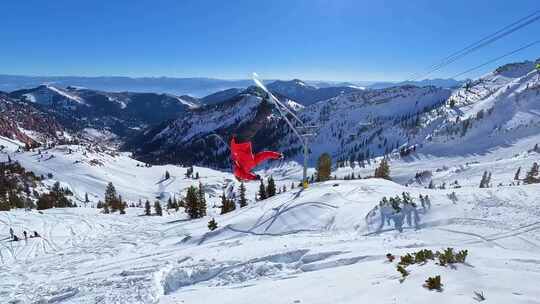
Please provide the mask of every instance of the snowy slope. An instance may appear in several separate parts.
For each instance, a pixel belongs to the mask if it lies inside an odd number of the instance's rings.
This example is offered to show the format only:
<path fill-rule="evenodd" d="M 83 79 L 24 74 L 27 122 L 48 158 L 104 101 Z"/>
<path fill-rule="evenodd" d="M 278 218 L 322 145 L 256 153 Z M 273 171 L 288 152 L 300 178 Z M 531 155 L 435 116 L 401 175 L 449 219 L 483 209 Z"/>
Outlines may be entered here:
<path fill-rule="evenodd" d="M 208 218 L 186 222 L 173 215 L 161 217 L 138 217 L 142 210 L 130 208 L 126 216 L 97 214 L 96 210 L 83 208 L 46 210 L 41 214 L 34 212 L 0 212 L 1 238 L 7 237 L 5 225 L 11 225 L 17 234 L 24 230 L 39 230 L 44 237 L 13 243 L 2 241 L 2 268 L 7 271 L 0 284 L 0 294 L 5 300 L 26 303 L 41 301 L 68 303 L 195 303 L 206 302 L 233 303 L 357 303 L 362 300 L 374 303 L 404 302 L 409 303 L 445 303 L 472 302 L 473 291 L 482 291 L 489 301 L 504 303 L 533 303 L 539 295 L 536 283 L 540 278 L 538 191 L 535 186 L 526 186 L 484 190 L 456 189 L 458 200 L 455 204 L 445 195 L 450 191 L 409 189 L 381 179 L 343 182 L 331 182 L 315 185 L 305 191 L 293 190 L 227 215 L 216 217 L 221 228 L 211 233 L 206 227 Z M 420 230 L 406 228 L 404 233 L 388 230 L 373 232 L 366 223 L 365 217 L 383 195 L 394 195 L 409 190 L 412 195 L 429 194 L 434 207 L 422 216 Z M 387 263 L 385 256 L 388 252 L 398 255 L 426 248 L 437 250 L 448 247 L 470 250 L 466 264 L 458 264 L 455 268 L 438 266 L 431 262 L 422 266 L 409 266 L 410 276 L 401 284 L 394 264 Z M 430 292 L 422 287 L 423 281 L 433 275 L 442 275 L 444 291 Z"/>
<path fill-rule="evenodd" d="M 34 90 L 30 90 L 26 93 L 23 92 L 22 96 L 27 100 L 31 102 L 46 105 L 51 105 L 59 99 L 65 100 L 66 107 L 70 102 L 75 103 L 84 104 L 83 99 L 76 95 L 70 93 L 62 89 L 53 86 L 47 85 L 41 85 Z"/>
<path fill-rule="evenodd" d="M 248 183 L 249 206 L 225 215 L 218 215 L 219 195 L 234 183 L 231 173 L 196 167 L 201 176 L 200 181 L 184 178 L 185 168 L 174 166 L 136 167 L 140 163 L 123 154 L 82 146 L 59 146 L 39 154 L 30 152 L 15 153 L 16 143 L 3 141 L 9 154 L 37 174 L 53 173 L 53 178 L 44 182 L 49 185 L 57 180 L 72 188 L 80 201 L 87 191 L 93 204 L 102 197 L 106 183 L 112 180 L 120 193 L 128 201 L 160 197 L 163 201 L 172 195 L 182 195 L 187 186 L 202 182 L 208 194 L 209 215 L 201 220 L 186 221 L 186 213 L 166 212 L 165 217 L 141 217 L 142 209 L 129 207 L 127 216 L 99 214 L 94 208 L 59 209 L 47 210 L 42 213 L 18 211 L 0 212 L 0 251 L 4 276 L 0 283 L 0 298 L 23 303 L 45 302 L 74 303 L 197 303 L 204 302 L 235 303 L 357 303 L 361 301 L 376 303 L 404 302 L 409 303 L 472 303 L 475 290 L 484 293 L 488 303 L 533 303 L 540 296 L 535 282 L 540 279 L 540 215 L 539 210 L 540 193 L 536 185 L 507 186 L 513 179 L 514 168 L 522 165 L 524 171 L 540 158 L 531 148 L 540 141 L 538 134 L 484 154 L 440 157 L 421 155 L 416 158 L 391 159 L 391 176 L 400 183 L 407 183 L 418 170 L 430 169 L 437 184 L 459 178 L 462 188 L 430 189 L 414 184 L 408 187 L 384 180 L 332 181 L 313 185 L 303 192 L 297 188 L 260 202 L 252 201 L 259 183 Z M 383 196 L 397 195 L 408 190 L 418 203 L 418 194 L 429 195 L 433 206 L 427 211 L 420 210 L 420 228 L 406 226 L 402 234 L 387 226 L 378 231 L 380 217 L 367 217 Z M 398 255 L 426 248 L 436 250 L 448 247 L 470 250 L 467 263 L 457 265 L 455 269 L 430 263 L 408 267 L 411 275 L 401 284 L 395 263 L 387 262 L 385 256 L 388 252 Z M 284 163 L 258 173 L 276 178 L 278 186 L 289 185 L 301 176 L 301 168 L 293 163 Z M 11 226 L 19 236 L 23 230 L 38 231 L 44 237 L 15 243 L 7 241 L 7 226 Z M 425 278 L 441 274 L 444 286 L 443 292 L 430 292 L 422 287 Z M 504 187 L 478 189 L 481 174 L 486 169 L 493 170 L 493 183 L 504 182 Z M 361 169 L 356 166 L 355 173 L 366 177 L 377 165 L 373 162 Z M 216 231 L 208 232 L 207 223 L 213 216 L 220 226 Z M 339 176 L 350 172 L 351 168 L 341 168 L 334 173 Z M 171 172 L 171 179 L 163 182 L 164 170 Z M 453 191 L 458 199 L 454 202 L 447 196 Z"/>
<path fill-rule="evenodd" d="M 106 185 L 111 181 L 126 201 L 135 203 L 140 200 L 161 201 L 165 203 L 169 197 L 182 198 L 190 185 L 197 186 L 202 183 L 208 196 L 209 208 L 209 215 L 219 211 L 211 207 L 219 204 L 219 196 L 227 189 L 237 191 L 240 184 L 231 173 L 195 166 L 194 171 L 200 175 L 200 179 L 187 178 L 185 175 L 187 168 L 174 165 L 167 165 L 146 167 L 145 164 L 130 157 L 128 153 L 120 153 L 94 145 L 62 145 L 47 149 L 41 149 L 42 152 L 17 152 L 18 148 L 24 144 L 1 137 L 0 142 L 5 148 L 0 151 L 0 161 L 7 161 L 7 154 L 15 161 L 20 162 L 24 167 L 38 176 L 52 174 L 53 178 L 48 178 L 43 182 L 50 187 L 57 181 L 61 182 L 62 186 L 71 189 L 77 204 L 83 203 L 87 192 L 92 205 L 103 199 Z M 290 186 L 293 180 L 297 183 L 301 168 L 294 164 L 290 164 L 283 168 L 288 173 L 277 178 L 277 187 Z M 247 199 L 253 201 L 259 184 L 248 184 Z M 165 180 L 165 171 L 170 173 L 171 179 Z M 262 176 L 270 176 L 270 172 L 261 171 Z"/>

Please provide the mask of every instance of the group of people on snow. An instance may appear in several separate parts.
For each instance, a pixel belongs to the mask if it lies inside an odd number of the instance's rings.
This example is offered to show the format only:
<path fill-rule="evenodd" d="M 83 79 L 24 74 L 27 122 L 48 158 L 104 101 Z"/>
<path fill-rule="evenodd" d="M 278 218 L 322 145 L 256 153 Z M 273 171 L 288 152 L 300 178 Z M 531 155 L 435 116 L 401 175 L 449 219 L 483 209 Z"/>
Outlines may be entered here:
<path fill-rule="evenodd" d="M 33 234 L 29 235 L 30 234 L 26 232 L 28 231 L 23 231 L 23 236 L 26 241 L 29 238 L 35 238 L 40 237 L 39 233 L 36 231 L 33 232 Z M 13 241 L 17 241 L 21 240 L 21 238 L 15 234 L 13 228 L 10 227 L 9 231 L 10 235 L 10 239 Z"/>

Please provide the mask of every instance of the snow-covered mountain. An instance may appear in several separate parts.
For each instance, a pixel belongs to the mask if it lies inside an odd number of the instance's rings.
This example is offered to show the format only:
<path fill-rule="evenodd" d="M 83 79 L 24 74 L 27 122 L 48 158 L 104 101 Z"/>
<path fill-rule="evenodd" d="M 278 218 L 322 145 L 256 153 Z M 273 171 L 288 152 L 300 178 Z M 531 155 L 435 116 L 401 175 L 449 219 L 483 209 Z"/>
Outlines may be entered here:
<path fill-rule="evenodd" d="M 319 101 L 329 99 L 337 96 L 341 94 L 345 94 L 362 90 L 361 88 L 352 86 L 326 86 L 320 88 L 306 83 L 298 79 L 294 79 L 289 81 L 277 81 L 269 83 L 267 86 L 271 91 L 294 100 L 304 105 L 310 105 Z"/>
<path fill-rule="evenodd" d="M 26 103 L 15 102 L 6 94 L 0 93 L 0 136 L 25 144 L 27 146 L 34 146 L 47 141 L 62 141 L 66 139 L 65 129 L 54 117 L 30 104 Z"/>
<path fill-rule="evenodd" d="M 199 100 L 201 104 L 208 105 L 220 103 L 225 101 L 239 94 L 243 91 L 243 89 L 237 88 L 232 88 L 225 90 L 221 91 L 208 95 L 204 97 Z"/>
<path fill-rule="evenodd" d="M 166 94 L 123 92 L 116 93 L 92 90 L 75 87 L 62 88 L 49 85 L 42 85 L 36 88 L 20 90 L 9 93 L 11 99 L 29 103 L 54 116 L 67 127 L 78 131 L 88 127 L 101 129 L 105 128 L 120 136 L 127 136 L 139 129 L 171 119 L 175 119 L 187 110 L 198 107 L 198 100 L 189 96 L 178 96 Z"/>
<path fill-rule="evenodd" d="M 228 142 L 232 134 L 239 131 L 246 122 L 256 120 L 268 122 L 256 136 L 257 139 L 261 139 L 265 144 L 257 144 L 257 148 L 267 145 L 276 135 L 268 137 L 268 134 L 274 134 L 271 113 L 271 106 L 268 102 L 264 101 L 262 92 L 253 87 L 227 100 L 217 104 L 203 106 L 187 113 L 176 120 L 159 125 L 144 131 L 141 135 L 133 138 L 127 143 L 126 148 L 132 150 L 138 158 L 149 162 L 162 163 L 202 164 L 212 167 L 216 166 L 223 167 L 228 167 Z"/>
<path fill-rule="evenodd" d="M 414 149 L 417 153 L 459 153 L 460 144 L 475 142 L 476 149 L 480 152 L 513 139 L 538 132 L 538 119 L 535 113 L 540 110 L 537 101 L 539 78 L 534 61 L 503 66 L 492 73 L 454 89 L 429 86 L 421 87 L 406 85 L 382 89 L 354 90 L 295 110 L 306 124 L 317 126 L 317 135 L 309 141 L 313 160 L 323 152 L 330 152 L 335 159 L 343 161 L 353 159 L 361 162 L 371 158 L 396 153 L 405 156 Z M 228 167 L 225 146 L 212 134 L 219 134 L 226 142 L 237 127 L 254 118 L 261 98 L 247 91 L 215 107 L 203 107 L 192 112 L 186 118 L 182 117 L 170 125 L 164 125 L 146 132 L 147 136 L 136 141 L 131 147 L 147 161 L 152 161 L 152 155 L 193 155 L 181 160 L 191 163 Z M 266 123 L 259 136 L 253 140 L 257 149 L 280 149 L 289 157 L 301 158 L 299 142 L 291 131 L 277 115 L 270 114 L 265 117 Z M 304 87 L 303 92 L 316 92 L 315 88 L 294 80 L 293 87 Z M 296 91 L 288 91 L 282 88 L 280 98 L 286 99 Z M 203 145 L 196 153 L 187 151 L 198 145 Z M 283 83 L 276 82 L 272 84 L 273 91 Z M 212 144 L 204 143 L 200 140 L 206 136 Z"/>

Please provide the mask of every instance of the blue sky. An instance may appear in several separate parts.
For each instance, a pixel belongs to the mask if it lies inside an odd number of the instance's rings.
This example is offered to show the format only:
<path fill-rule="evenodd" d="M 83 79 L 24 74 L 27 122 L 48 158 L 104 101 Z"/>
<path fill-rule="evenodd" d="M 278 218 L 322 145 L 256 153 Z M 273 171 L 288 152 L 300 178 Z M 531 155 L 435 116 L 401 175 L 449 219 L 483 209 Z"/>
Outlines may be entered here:
<path fill-rule="evenodd" d="M 414 0 L 404 1 L 374 0 L 370 1 L 356 0 L 161 0 L 150 1 L 104 0 L 26 0 L 22 1 L 1 1 L 0 9 L 0 74 L 102 76 L 100 75 L 246 78 L 255 71 L 265 78 L 296 78 L 318 80 L 404 80 L 457 50 L 539 9 L 539 0 Z M 540 38 L 540 22 L 537 22 L 461 60 L 430 77 L 448 77 Z M 504 60 L 507 62 L 540 58 L 540 44 Z M 485 69 L 464 76 L 473 78 L 499 65 L 493 64 Z"/>

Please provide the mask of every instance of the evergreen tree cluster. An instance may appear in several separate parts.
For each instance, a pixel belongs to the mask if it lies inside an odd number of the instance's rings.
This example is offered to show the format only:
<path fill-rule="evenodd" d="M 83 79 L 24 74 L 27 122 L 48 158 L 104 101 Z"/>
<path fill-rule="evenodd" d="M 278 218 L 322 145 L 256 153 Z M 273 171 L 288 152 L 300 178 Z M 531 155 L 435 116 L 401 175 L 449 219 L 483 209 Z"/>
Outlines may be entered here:
<path fill-rule="evenodd" d="M 258 200 L 263 200 L 274 196 L 284 190 L 286 190 L 286 188 L 279 189 L 278 193 L 277 187 L 275 183 L 275 181 L 271 175 L 267 180 L 266 186 L 264 182 L 261 178 L 258 194 Z"/>
<path fill-rule="evenodd" d="M 232 211 L 236 210 L 236 200 L 235 202 L 236 195 L 232 198 L 227 198 L 224 192 L 221 197 L 221 214 L 225 214 Z M 238 197 L 237 202 L 240 208 L 242 208 L 248 205 L 248 202 L 246 196 L 246 188 L 243 181 L 238 189 Z M 266 192 L 266 187 L 265 189 L 265 194 Z"/>
<path fill-rule="evenodd" d="M 539 166 L 537 162 L 534 162 L 530 170 L 528 171 L 524 180 L 524 183 L 529 184 L 531 184 L 540 183 L 539 168 Z"/>
<path fill-rule="evenodd" d="M 34 208 L 35 206 L 34 200 L 38 198 L 40 194 L 30 189 L 36 187 L 37 183 L 44 178 L 35 176 L 33 172 L 27 171 L 18 162 L 14 162 L 9 159 L 9 161 L 0 163 L 0 211 L 8 211 L 13 208 Z"/>
<path fill-rule="evenodd" d="M 381 178 L 389 180 L 391 180 L 390 175 L 390 167 L 388 162 L 385 158 L 383 159 L 382 159 L 379 165 L 375 170 L 374 175 L 375 178 Z"/>
<path fill-rule="evenodd" d="M 76 207 L 72 200 L 67 197 L 74 195 L 69 189 L 61 187 L 59 182 L 56 182 L 49 193 L 44 193 L 40 195 L 37 201 L 37 209 L 40 210 L 55 208 Z"/>
<path fill-rule="evenodd" d="M 113 212 L 119 211 L 121 215 L 122 214 L 125 214 L 125 209 L 128 205 L 123 201 L 121 196 L 117 194 L 117 192 L 112 182 L 109 182 L 109 183 L 106 188 L 105 193 L 105 198 L 103 206 L 104 209 L 105 207 L 104 213 L 108 213 L 108 211 Z"/>
<path fill-rule="evenodd" d="M 188 188 L 185 200 L 185 210 L 188 215 L 190 219 L 202 218 L 202 217 L 206 216 L 206 211 L 207 207 L 204 190 L 202 184 L 203 183 L 199 183 L 199 187 L 191 186 Z"/>
<path fill-rule="evenodd" d="M 199 179 L 200 177 L 198 172 L 194 172 L 194 170 L 193 166 L 189 166 L 191 167 L 188 167 L 185 174 L 186 178 L 188 178 Z"/>
<path fill-rule="evenodd" d="M 174 196 L 172 199 L 170 196 L 167 202 L 167 210 L 175 209 L 173 210 L 178 211 L 181 204 L 181 202 L 177 202 L 179 201 Z"/>
<path fill-rule="evenodd" d="M 225 214 L 233 211 L 236 209 L 236 205 L 234 201 L 234 200 L 231 199 L 226 197 L 225 193 L 224 191 L 221 197 L 221 213 L 219 214 Z"/>

